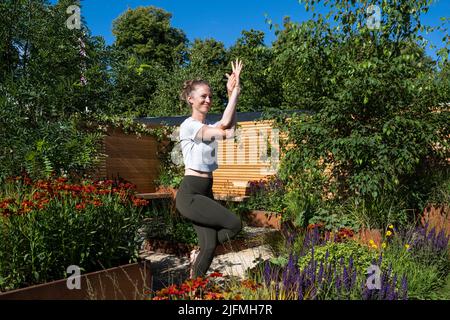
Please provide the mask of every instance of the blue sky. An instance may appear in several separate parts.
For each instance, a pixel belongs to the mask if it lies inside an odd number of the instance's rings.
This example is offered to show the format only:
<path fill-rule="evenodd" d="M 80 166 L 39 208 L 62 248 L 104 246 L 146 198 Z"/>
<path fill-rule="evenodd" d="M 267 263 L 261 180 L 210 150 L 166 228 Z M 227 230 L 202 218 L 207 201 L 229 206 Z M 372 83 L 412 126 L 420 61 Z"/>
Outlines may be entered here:
<path fill-rule="evenodd" d="M 270 46 L 275 39 L 274 31 L 269 29 L 269 25 L 265 20 L 265 13 L 275 23 L 282 24 L 283 16 L 290 16 L 292 21 L 301 22 L 311 16 L 305 10 L 303 5 L 296 0 L 229 0 L 225 1 L 205 0 L 188 1 L 184 0 L 82 0 L 82 12 L 87 24 L 93 35 L 100 35 L 104 37 L 107 44 L 111 44 L 115 41 L 112 32 L 112 21 L 129 8 L 135 8 L 139 6 L 154 6 L 164 9 L 172 14 L 171 26 L 182 29 L 190 41 L 197 39 L 213 38 L 224 43 L 227 48 L 234 43 L 240 36 L 242 30 L 254 29 L 263 31 L 266 35 L 266 44 Z M 445 16 L 450 17 L 450 0 L 437 0 L 431 7 L 429 11 L 423 18 L 424 23 L 430 25 L 438 25 L 440 17 Z M 439 46 L 442 38 L 441 33 L 426 37 Z M 434 55 L 432 51 L 428 50 L 428 54 Z M 58 0 L 51 0 L 52 4 Z"/>

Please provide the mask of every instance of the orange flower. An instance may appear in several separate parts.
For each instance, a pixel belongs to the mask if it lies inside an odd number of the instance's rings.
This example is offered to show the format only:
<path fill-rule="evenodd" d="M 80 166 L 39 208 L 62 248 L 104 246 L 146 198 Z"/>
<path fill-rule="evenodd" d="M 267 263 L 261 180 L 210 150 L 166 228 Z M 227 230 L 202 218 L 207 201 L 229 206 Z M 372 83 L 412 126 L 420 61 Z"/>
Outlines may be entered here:
<path fill-rule="evenodd" d="M 105 195 L 110 193 L 112 191 L 108 189 L 104 189 L 106 190 L 99 190 L 98 189 L 97 194 L 101 195 Z"/>
<path fill-rule="evenodd" d="M 68 179 L 64 177 L 60 177 L 56 179 L 56 182 L 60 183 L 64 183 L 68 181 Z"/>
<path fill-rule="evenodd" d="M 45 196 L 45 194 L 41 192 L 36 192 L 34 193 L 32 198 L 35 200 L 38 200 Z"/>
<path fill-rule="evenodd" d="M 86 193 L 93 193 L 97 190 L 94 186 L 90 185 L 85 185 L 87 186 L 83 186 L 82 191 Z"/>
<path fill-rule="evenodd" d="M 8 208 L 9 204 L 14 204 L 16 203 L 15 199 L 11 198 L 8 198 L 4 200 L 0 203 L 0 208 L 4 208 L 2 209 Z"/>
<path fill-rule="evenodd" d="M 12 213 L 9 209 L 3 209 L 2 215 L 5 217 L 9 217 Z"/>
<path fill-rule="evenodd" d="M 104 204 L 98 199 L 94 199 L 92 202 L 92 204 L 96 207 L 101 206 Z"/>
<path fill-rule="evenodd" d="M 176 285 L 172 285 L 167 288 L 167 293 L 170 295 L 177 295 L 179 291 Z"/>
<path fill-rule="evenodd" d="M 321 228 L 324 227 L 324 223 L 320 222 L 320 223 L 313 224 L 309 224 L 307 227 L 308 231 L 309 230 L 317 228 Z"/>
<path fill-rule="evenodd" d="M 223 277 L 223 274 L 218 272 L 214 272 L 209 275 L 210 278 L 219 277 Z"/>
<path fill-rule="evenodd" d="M 219 293 L 210 292 L 206 293 L 206 294 L 204 298 L 206 300 L 219 300 L 224 299 L 224 298 L 223 294 Z"/>
<path fill-rule="evenodd" d="M 86 205 L 86 203 L 80 203 L 76 205 L 76 209 L 80 210 L 85 209 Z"/>
<path fill-rule="evenodd" d="M 256 282 L 250 279 L 246 279 L 241 282 L 243 286 L 254 291 L 255 290 L 260 287 L 261 287 L 261 285 L 256 283 Z"/>
<path fill-rule="evenodd" d="M 132 201 L 133 201 L 133 205 L 137 207 L 145 206 L 148 205 L 149 202 L 146 200 L 145 199 L 133 198 Z"/>

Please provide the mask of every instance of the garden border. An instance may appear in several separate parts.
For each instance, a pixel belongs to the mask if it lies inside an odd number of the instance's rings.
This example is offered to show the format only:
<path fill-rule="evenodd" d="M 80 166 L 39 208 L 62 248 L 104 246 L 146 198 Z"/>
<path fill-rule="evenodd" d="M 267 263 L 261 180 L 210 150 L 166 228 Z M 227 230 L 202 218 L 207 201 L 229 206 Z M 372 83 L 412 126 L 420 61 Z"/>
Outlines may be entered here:
<path fill-rule="evenodd" d="M 4 292 L 0 292 L 0 300 L 100 300 L 134 300 L 151 288 L 152 276 L 150 266 L 150 262 L 146 261 L 139 262 L 84 274 L 80 276 L 81 289 L 67 289 L 67 280 L 63 279 Z"/>

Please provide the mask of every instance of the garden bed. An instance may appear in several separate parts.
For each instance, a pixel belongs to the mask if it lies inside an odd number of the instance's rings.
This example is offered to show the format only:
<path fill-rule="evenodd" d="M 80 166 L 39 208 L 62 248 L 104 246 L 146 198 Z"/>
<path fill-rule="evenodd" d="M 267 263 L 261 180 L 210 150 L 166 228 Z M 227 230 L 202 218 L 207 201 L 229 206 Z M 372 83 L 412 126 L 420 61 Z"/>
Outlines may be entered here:
<path fill-rule="evenodd" d="M 80 289 L 68 289 L 67 280 L 63 279 L 33 286 L 9 291 L 4 293 L 0 293 L 0 300 L 84 300 L 88 299 L 93 300 L 134 300 L 141 299 L 151 287 L 152 279 L 149 262 L 144 261 L 137 263 L 129 264 L 100 271 L 88 273 L 80 276 Z"/>
<path fill-rule="evenodd" d="M 258 227 L 263 227 L 272 228 L 277 230 L 281 230 L 281 214 L 274 212 L 259 210 L 253 210 L 243 215 L 243 219 L 251 226 Z"/>

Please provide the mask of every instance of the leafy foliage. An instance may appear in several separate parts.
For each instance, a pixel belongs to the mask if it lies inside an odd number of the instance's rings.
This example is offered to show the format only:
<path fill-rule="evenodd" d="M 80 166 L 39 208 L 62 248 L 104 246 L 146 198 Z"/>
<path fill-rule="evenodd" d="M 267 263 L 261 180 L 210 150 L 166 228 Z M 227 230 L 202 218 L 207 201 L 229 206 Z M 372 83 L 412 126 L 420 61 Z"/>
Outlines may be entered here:
<path fill-rule="evenodd" d="M 150 5 L 149 7 L 139 7 L 133 10 L 129 9 L 116 19 L 113 23 L 113 33 L 116 37 L 115 46 L 121 51 L 125 51 L 132 54 L 145 61 L 158 63 L 168 68 L 183 62 L 185 58 L 185 54 L 187 38 L 182 30 L 171 27 L 170 24 L 171 14 L 163 10 Z"/>
<path fill-rule="evenodd" d="M 279 32 L 279 40 L 275 47 L 278 52 L 276 62 L 279 69 L 288 74 L 283 84 L 285 100 L 300 101 L 304 108 L 318 111 L 312 115 L 294 116 L 289 123 L 281 123 L 279 127 L 289 133 L 290 148 L 286 148 L 280 176 L 285 179 L 289 177 L 294 185 L 292 193 L 301 185 L 306 187 L 297 202 L 301 205 L 314 194 L 316 204 L 321 200 L 341 203 L 350 197 L 371 203 L 377 203 L 383 193 L 388 194 L 394 199 L 403 198 L 407 208 L 419 208 L 427 197 L 418 185 L 431 183 L 426 177 L 436 170 L 440 171 L 446 164 L 449 113 L 447 108 L 437 106 L 450 98 L 437 95 L 436 73 L 431 60 L 425 56 L 419 33 L 421 29 L 420 13 L 428 10 L 428 1 L 407 1 L 398 6 L 395 1 L 383 1 L 380 5 L 383 11 L 382 28 L 372 31 L 365 23 L 365 7 L 377 1 L 333 1 L 331 13 L 339 23 L 334 27 L 319 14 L 317 18 L 298 25 L 286 21 L 284 30 Z M 303 85 L 307 90 L 295 89 L 290 83 Z M 312 175 L 308 187 L 304 181 L 305 175 Z M 316 1 L 304 1 L 308 5 L 314 5 Z"/>
<path fill-rule="evenodd" d="M 26 177 L 16 177 L 3 184 L 0 194 L 0 290 L 8 290 L 67 277 L 66 270 L 70 265 L 78 265 L 84 273 L 111 267 L 137 260 L 139 243 L 137 236 L 142 217 L 142 206 L 147 204 L 145 200 L 139 200 L 134 197 L 134 189 L 132 185 L 117 181 L 93 181 L 70 182 L 64 178 L 33 181 Z"/>

